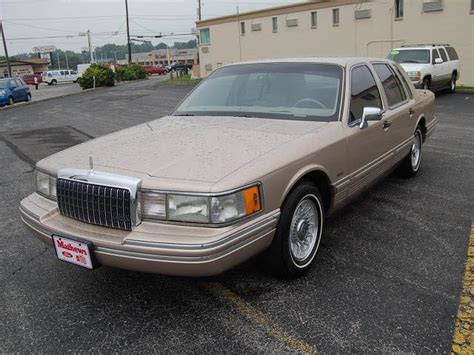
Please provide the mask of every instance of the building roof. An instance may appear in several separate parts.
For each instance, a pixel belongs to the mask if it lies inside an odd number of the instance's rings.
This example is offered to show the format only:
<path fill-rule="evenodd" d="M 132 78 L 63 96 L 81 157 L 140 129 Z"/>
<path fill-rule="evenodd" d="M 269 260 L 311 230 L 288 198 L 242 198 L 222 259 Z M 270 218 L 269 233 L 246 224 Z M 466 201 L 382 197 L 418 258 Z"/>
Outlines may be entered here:
<path fill-rule="evenodd" d="M 314 0 L 310 1 L 263 9 L 247 12 L 202 20 L 196 22 L 197 27 L 200 28 L 218 24 L 233 22 L 244 20 L 289 14 L 291 13 L 307 11 L 330 7 L 340 6 L 364 2 L 370 2 L 375 0 Z"/>
<path fill-rule="evenodd" d="M 27 59 L 23 60 L 11 59 L 9 61 L 11 66 L 30 65 L 48 65 L 49 63 L 47 59 L 45 58 L 34 58 L 32 59 Z M 0 60 L 0 66 L 2 66 L 6 65 L 6 60 Z"/>

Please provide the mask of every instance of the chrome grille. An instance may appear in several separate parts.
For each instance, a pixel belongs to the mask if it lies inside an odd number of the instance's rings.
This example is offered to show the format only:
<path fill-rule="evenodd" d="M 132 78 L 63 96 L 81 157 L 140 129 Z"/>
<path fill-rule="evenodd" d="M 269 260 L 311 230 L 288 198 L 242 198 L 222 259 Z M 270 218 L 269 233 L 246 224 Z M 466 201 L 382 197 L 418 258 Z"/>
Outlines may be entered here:
<path fill-rule="evenodd" d="M 105 186 L 63 179 L 57 179 L 57 198 L 60 213 L 65 216 L 88 223 L 103 226 L 130 231 L 132 226 L 131 209 L 131 195 L 129 189 Z"/>

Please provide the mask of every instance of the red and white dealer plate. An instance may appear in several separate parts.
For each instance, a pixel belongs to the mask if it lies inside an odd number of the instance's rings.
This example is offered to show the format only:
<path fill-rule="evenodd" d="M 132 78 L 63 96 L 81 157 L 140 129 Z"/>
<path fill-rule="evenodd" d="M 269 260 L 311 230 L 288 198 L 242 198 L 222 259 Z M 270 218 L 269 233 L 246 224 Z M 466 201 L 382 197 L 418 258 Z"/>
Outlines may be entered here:
<path fill-rule="evenodd" d="M 57 257 L 61 260 L 70 263 L 83 267 L 90 269 L 94 268 L 92 260 L 91 249 L 87 243 L 82 242 L 70 239 L 55 235 L 53 235 L 53 242 Z"/>

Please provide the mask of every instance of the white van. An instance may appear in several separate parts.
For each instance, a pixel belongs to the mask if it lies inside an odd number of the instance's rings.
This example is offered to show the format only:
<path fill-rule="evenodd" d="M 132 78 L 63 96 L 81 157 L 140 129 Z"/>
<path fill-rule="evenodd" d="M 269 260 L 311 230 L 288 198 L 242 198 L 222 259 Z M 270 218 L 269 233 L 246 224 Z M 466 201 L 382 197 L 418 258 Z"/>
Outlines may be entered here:
<path fill-rule="evenodd" d="M 73 83 L 77 82 L 78 77 L 78 73 L 76 71 L 70 70 L 52 70 L 54 71 L 49 71 L 43 72 L 42 76 L 43 82 L 47 83 L 49 85 L 55 85 L 60 83 L 73 82 Z"/>

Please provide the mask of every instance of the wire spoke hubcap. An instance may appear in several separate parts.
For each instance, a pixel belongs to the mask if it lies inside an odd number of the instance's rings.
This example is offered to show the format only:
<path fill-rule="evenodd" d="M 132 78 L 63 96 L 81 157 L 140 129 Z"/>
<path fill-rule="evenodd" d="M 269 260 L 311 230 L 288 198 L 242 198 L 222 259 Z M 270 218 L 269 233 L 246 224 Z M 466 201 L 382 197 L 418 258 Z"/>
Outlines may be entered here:
<path fill-rule="evenodd" d="M 290 249 L 293 259 L 298 263 L 304 262 L 311 254 L 318 238 L 319 230 L 319 216 L 317 207 L 314 201 L 310 198 L 306 197 L 299 203 L 294 212 L 290 227 Z"/>
<path fill-rule="evenodd" d="M 421 138 L 419 132 L 415 132 L 414 140 L 411 151 L 411 160 L 413 169 L 417 170 L 420 162 L 421 154 Z"/>

